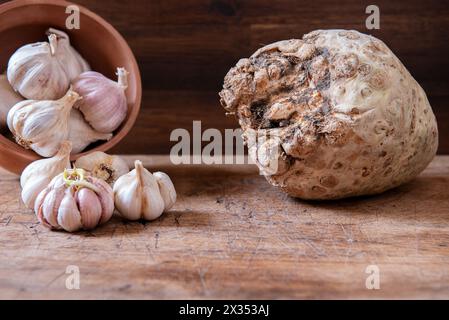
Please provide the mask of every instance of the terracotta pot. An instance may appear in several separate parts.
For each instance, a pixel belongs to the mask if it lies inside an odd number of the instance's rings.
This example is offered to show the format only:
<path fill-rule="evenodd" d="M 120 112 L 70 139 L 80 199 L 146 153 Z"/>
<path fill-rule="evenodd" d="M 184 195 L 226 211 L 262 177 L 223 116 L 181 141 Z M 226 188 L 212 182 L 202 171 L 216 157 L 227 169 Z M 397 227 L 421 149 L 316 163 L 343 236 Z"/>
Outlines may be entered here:
<path fill-rule="evenodd" d="M 0 73 L 6 71 L 9 58 L 18 48 L 26 44 L 41 41 L 46 41 L 45 31 L 50 27 L 60 29 L 68 33 L 72 44 L 90 64 L 93 70 L 97 71 L 112 79 L 116 79 L 116 67 L 124 67 L 130 72 L 129 79 L 129 86 L 126 92 L 128 101 L 128 115 L 121 127 L 114 132 L 114 136 L 110 141 L 92 146 L 85 152 L 72 156 L 72 161 L 84 154 L 94 151 L 107 151 L 123 139 L 135 123 L 140 107 L 142 92 L 140 72 L 134 55 L 124 39 L 110 24 L 100 17 L 82 6 L 78 6 L 80 10 L 80 30 L 67 30 L 65 24 L 68 14 L 65 13 L 67 6 L 71 4 L 65 1 L 47 0 L 17 0 L 0 5 L 0 42 L 2 46 L 0 53 Z M 40 158 L 37 154 L 30 150 L 26 150 L 9 139 L 4 135 L 0 135 L 0 166 L 19 175 L 29 163 Z"/>

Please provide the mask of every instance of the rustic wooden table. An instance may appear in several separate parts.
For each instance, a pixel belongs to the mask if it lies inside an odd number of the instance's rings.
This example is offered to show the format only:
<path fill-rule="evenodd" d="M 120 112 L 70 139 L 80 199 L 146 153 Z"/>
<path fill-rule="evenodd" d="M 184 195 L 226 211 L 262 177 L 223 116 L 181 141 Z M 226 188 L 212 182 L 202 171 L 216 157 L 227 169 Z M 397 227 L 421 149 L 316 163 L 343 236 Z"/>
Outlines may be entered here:
<path fill-rule="evenodd" d="M 126 222 L 116 217 L 109 223 L 93 231 L 73 234 L 50 231 L 38 224 L 34 214 L 20 202 L 18 177 L 0 171 L 0 298 L 35 298 L 39 299 L 112 298 L 165 299 L 171 298 L 215 299 L 352 298 L 449 298 L 449 156 L 438 156 L 425 172 L 412 182 L 382 195 L 334 202 L 305 202 L 290 198 L 268 185 L 252 166 L 188 166 L 174 167 L 167 164 L 163 157 L 128 157 L 126 159 L 141 158 L 150 169 L 163 169 L 172 176 L 179 193 L 179 199 L 173 210 L 152 223 Z M 368 290 L 365 285 L 368 275 L 365 270 L 370 264 L 379 267 L 380 290 Z M 76 265 L 80 271 L 80 290 L 66 289 L 66 281 L 72 274 L 66 272 L 69 265 Z"/>

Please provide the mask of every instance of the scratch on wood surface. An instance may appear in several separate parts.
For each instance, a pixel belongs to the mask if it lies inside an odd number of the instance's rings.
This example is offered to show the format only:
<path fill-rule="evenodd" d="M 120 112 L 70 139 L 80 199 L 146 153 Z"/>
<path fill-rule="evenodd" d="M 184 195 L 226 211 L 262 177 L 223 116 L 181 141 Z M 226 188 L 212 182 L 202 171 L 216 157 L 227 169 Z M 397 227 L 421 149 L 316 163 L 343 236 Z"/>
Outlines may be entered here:
<path fill-rule="evenodd" d="M 413 211 L 415 223 L 414 224 L 415 243 L 415 252 L 418 256 L 419 254 L 419 234 L 417 228 L 418 220 L 417 216 L 417 212 L 416 203 L 414 203 L 413 206 Z"/>
<path fill-rule="evenodd" d="M 327 256 L 325 250 L 320 247 L 316 246 L 313 242 L 307 239 L 303 239 L 302 241 L 312 249 L 317 256 L 319 256 L 323 257 Z"/>
<path fill-rule="evenodd" d="M 150 244 L 146 244 L 145 247 L 147 251 L 147 256 L 154 262 L 156 262 L 156 259 L 155 259 L 151 249 L 151 245 Z"/>
<path fill-rule="evenodd" d="M 35 250 L 39 249 L 40 245 L 41 245 L 41 240 L 39 236 L 39 232 L 37 228 L 36 229 L 37 224 L 33 224 L 31 227 L 28 225 L 26 224 L 21 223 L 17 224 L 19 225 L 26 229 L 26 230 L 33 238 L 37 240 L 37 246 L 33 249 Z"/>
<path fill-rule="evenodd" d="M 159 232 L 157 231 L 156 230 L 155 234 L 154 238 L 155 236 L 154 248 L 157 249 L 158 249 L 159 245 Z"/>
<path fill-rule="evenodd" d="M 115 224 L 111 233 L 111 237 L 109 238 L 113 239 L 117 230 L 118 226 L 118 224 Z"/>
<path fill-rule="evenodd" d="M 255 248 L 253 249 L 251 254 L 248 260 L 248 267 L 250 267 L 254 258 L 255 257 L 256 257 L 258 252 L 259 246 L 262 240 L 262 239 L 263 238 L 259 237 L 258 238 Z"/>
<path fill-rule="evenodd" d="M 352 252 L 353 239 L 352 234 L 352 225 L 351 228 L 351 234 L 348 233 L 343 225 L 344 224 L 340 224 L 340 228 L 341 227 L 346 239 L 346 241 L 349 245 L 346 250 L 345 253 L 345 264 L 347 264 L 351 256 Z"/>
<path fill-rule="evenodd" d="M 132 287 L 132 284 L 128 284 L 130 283 L 123 285 L 117 288 L 118 291 L 121 292 L 129 292 Z"/>
<path fill-rule="evenodd" d="M 14 216 L 8 216 L 8 217 L 4 219 L 4 226 L 8 226 L 10 223 L 13 217 Z"/>
<path fill-rule="evenodd" d="M 32 228 L 32 233 L 37 240 L 38 241 L 38 245 L 37 248 L 39 248 L 41 244 L 41 240 L 39 236 L 39 232 L 36 228 Z"/>
<path fill-rule="evenodd" d="M 45 288 L 48 288 L 50 286 L 56 281 L 64 275 L 67 273 L 65 272 L 66 271 L 62 272 L 56 276 L 45 285 Z"/>
<path fill-rule="evenodd" d="M 179 220 L 182 215 L 181 213 L 174 213 L 174 218 L 176 226 L 180 226 L 180 224 Z"/>
<path fill-rule="evenodd" d="M 362 223 L 360 224 L 358 224 L 357 227 L 359 231 L 360 234 L 365 238 L 367 242 L 371 242 L 372 240 L 370 236 L 362 230 L 362 226 L 365 224 Z"/>
<path fill-rule="evenodd" d="M 344 234 L 347 242 L 351 244 L 353 243 L 354 239 L 353 240 L 352 225 L 351 227 L 351 231 L 352 232 L 348 233 L 343 225 L 344 224 L 340 224 L 340 228 L 341 227 Z"/>
<path fill-rule="evenodd" d="M 199 276 L 201 287 L 202 287 L 203 295 L 207 295 L 207 288 L 206 283 L 205 276 L 208 270 L 204 270 L 200 268 L 198 268 L 197 271 Z"/>

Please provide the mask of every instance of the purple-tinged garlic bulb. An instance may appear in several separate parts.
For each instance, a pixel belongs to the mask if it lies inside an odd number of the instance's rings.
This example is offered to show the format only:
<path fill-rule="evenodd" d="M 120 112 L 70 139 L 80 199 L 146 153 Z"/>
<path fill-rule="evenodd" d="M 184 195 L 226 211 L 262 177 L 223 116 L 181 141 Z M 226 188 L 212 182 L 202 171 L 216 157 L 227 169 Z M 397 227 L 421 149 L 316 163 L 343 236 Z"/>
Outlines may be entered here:
<path fill-rule="evenodd" d="M 35 212 L 40 222 L 45 226 L 51 229 L 73 232 L 83 229 L 85 230 L 92 229 L 110 220 L 114 210 L 114 199 L 113 192 L 110 186 L 105 182 L 92 176 L 82 169 L 66 169 L 65 171 L 54 178 L 50 183 L 47 188 L 40 193 L 35 203 Z"/>
<path fill-rule="evenodd" d="M 127 101 L 125 91 L 128 85 L 127 78 L 129 73 L 123 68 L 117 68 L 118 81 L 114 82 L 97 72 L 90 71 L 82 74 L 74 81 L 73 86 L 74 90 L 78 92 L 84 98 L 76 104 L 75 108 L 79 109 L 88 123 L 97 131 L 103 133 L 111 133 L 119 127 L 125 119 L 127 114 Z"/>

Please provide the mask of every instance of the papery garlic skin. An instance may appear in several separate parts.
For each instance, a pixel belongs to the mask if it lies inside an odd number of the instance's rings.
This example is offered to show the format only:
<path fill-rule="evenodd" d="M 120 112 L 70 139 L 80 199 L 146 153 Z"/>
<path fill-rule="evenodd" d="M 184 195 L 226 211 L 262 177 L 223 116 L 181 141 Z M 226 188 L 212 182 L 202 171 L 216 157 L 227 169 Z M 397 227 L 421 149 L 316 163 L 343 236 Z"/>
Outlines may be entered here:
<path fill-rule="evenodd" d="M 126 118 L 128 108 L 125 92 L 128 85 L 127 81 L 128 73 L 124 68 L 117 68 L 118 82 L 115 82 L 105 77 L 100 73 L 91 71 L 81 74 L 73 83 L 73 87 L 83 98 L 74 106 L 82 112 L 86 120 L 96 131 L 104 133 L 110 133 L 117 129 Z"/>
<path fill-rule="evenodd" d="M 70 82 L 76 78 L 82 73 L 91 70 L 90 66 L 84 58 L 71 46 L 69 36 L 65 32 L 53 28 L 49 28 L 46 33 L 49 37 L 52 33 L 57 36 L 58 44 L 58 49 L 56 53 L 58 60 L 64 69 L 67 76 Z"/>
<path fill-rule="evenodd" d="M 49 43 L 42 42 L 26 45 L 18 49 L 11 57 L 8 63 L 7 76 L 9 82 L 15 91 L 19 92 L 25 98 L 31 100 L 53 100 L 60 99 L 66 92 L 70 84 L 70 80 L 65 71 L 65 67 L 60 62 L 57 56 L 58 46 L 58 41 L 56 35 L 49 35 Z"/>
<path fill-rule="evenodd" d="M 72 109 L 70 114 L 69 123 L 69 134 L 68 138 L 72 143 L 72 154 L 76 154 L 80 153 L 88 147 L 92 143 L 100 140 L 104 140 L 108 141 L 114 136 L 110 133 L 100 133 L 94 130 L 84 119 L 81 113 L 77 109 Z"/>
<path fill-rule="evenodd" d="M 33 162 L 25 168 L 20 177 L 20 182 L 22 189 L 21 197 L 23 201 L 28 208 L 33 209 L 34 207 L 35 201 L 40 192 L 46 188 L 53 178 L 66 169 L 70 169 L 70 159 L 71 147 L 72 145 L 70 141 L 65 141 L 61 143 L 61 148 L 55 156 L 51 158 L 38 160 Z"/>
<path fill-rule="evenodd" d="M 26 100 L 18 103 L 8 112 L 7 123 L 10 130 L 16 138 L 17 143 L 25 148 L 30 148 L 43 157 L 50 157 L 56 154 L 61 145 L 62 141 L 67 140 L 69 129 L 68 123 L 71 109 L 75 102 L 81 98 L 76 92 L 69 90 L 64 97 L 56 101 L 46 100 L 42 101 Z"/>
<path fill-rule="evenodd" d="M 137 219 L 154 220 L 161 216 L 164 211 L 165 207 L 164 201 L 161 196 L 156 178 L 147 170 L 143 166 L 141 161 L 135 161 L 135 169 L 119 178 L 115 183 L 113 188 L 114 194 L 115 205 L 121 216 L 129 220 L 139 220 Z"/>
<path fill-rule="evenodd" d="M 24 99 L 17 93 L 13 89 L 7 80 L 7 76 L 2 74 L 0 77 L 0 129 L 6 127 L 7 115 L 10 109 L 16 104 Z"/>
<path fill-rule="evenodd" d="M 172 208 L 175 203 L 177 198 L 177 194 L 173 183 L 169 176 L 165 173 L 163 172 L 154 172 L 153 175 L 156 179 L 159 187 L 160 193 L 164 201 L 165 208 L 164 211 L 166 211 Z"/>
<path fill-rule="evenodd" d="M 48 228 L 58 230 L 62 229 L 69 232 L 74 232 L 82 229 L 87 230 L 92 229 L 110 220 L 114 210 L 114 206 L 113 193 L 111 187 L 101 180 L 91 176 L 82 169 L 74 169 L 70 170 L 66 170 L 54 178 L 47 187 L 41 192 L 36 200 L 34 209 L 39 221 Z"/>
<path fill-rule="evenodd" d="M 74 164 L 76 168 L 81 168 L 85 170 L 90 172 L 94 177 L 101 179 L 111 185 L 120 177 L 129 172 L 129 167 L 125 160 L 118 156 L 114 155 L 109 155 L 103 152 L 99 151 L 95 151 L 79 158 L 78 158 Z"/>

